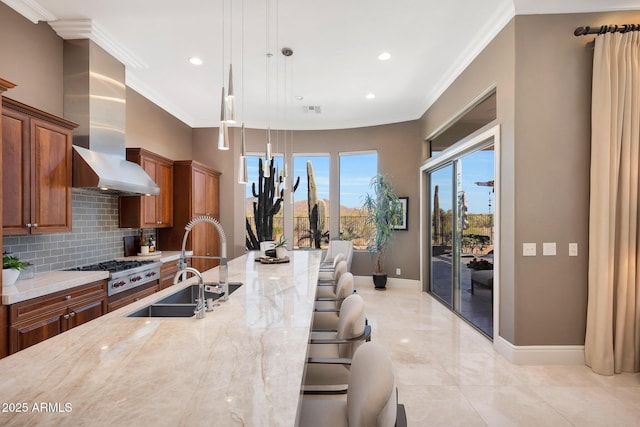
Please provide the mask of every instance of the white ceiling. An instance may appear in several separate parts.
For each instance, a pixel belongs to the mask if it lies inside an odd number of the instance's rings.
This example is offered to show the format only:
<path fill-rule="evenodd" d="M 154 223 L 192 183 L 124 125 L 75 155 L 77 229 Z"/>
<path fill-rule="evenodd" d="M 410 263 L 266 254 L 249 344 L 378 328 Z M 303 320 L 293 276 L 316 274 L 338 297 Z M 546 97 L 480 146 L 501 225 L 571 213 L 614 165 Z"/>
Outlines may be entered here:
<path fill-rule="evenodd" d="M 89 37 L 125 64 L 127 85 L 192 127 L 217 127 L 219 123 L 223 73 L 228 74 L 228 63 L 232 61 L 238 118 L 251 128 L 330 129 L 360 127 L 418 119 L 455 78 L 515 14 L 557 13 L 640 9 L 640 0 L 397 0 L 325 0 L 321 2 L 305 0 L 63 0 L 1 0 L 34 22 L 47 21 L 64 38 Z M 205 63 L 197 67 L 187 62 L 191 56 L 200 56 Z M 321 114 L 303 112 L 303 106 L 321 106 Z M 392 53 L 390 61 L 382 62 L 376 58 L 383 50 Z M 280 52 L 282 47 L 292 47 L 294 55 L 287 60 Z M 372 101 L 364 97 L 370 92 L 377 96 Z M 223 64 L 223 5 L 225 27 Z M 267 60 L 267 52 L 274 54 Z"/>

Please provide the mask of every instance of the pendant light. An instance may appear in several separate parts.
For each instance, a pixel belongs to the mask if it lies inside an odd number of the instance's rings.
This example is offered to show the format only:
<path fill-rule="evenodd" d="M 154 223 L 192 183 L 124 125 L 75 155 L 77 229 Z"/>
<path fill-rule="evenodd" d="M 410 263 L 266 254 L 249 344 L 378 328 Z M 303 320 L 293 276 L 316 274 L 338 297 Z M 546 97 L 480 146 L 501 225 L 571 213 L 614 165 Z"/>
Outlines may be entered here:
<path fill-rule="evenodd" d="M 241 154 L 239 158 L 238 181 L 238 183 L 243 184 L 248 184 L 247 163 L 246 153 L 245 132 L 245 127 L 243 122 L 241 129 Z"/>
<path fill-rule="evenodd" d="M 222 86 L 222 94 L 221 98 L 222 100 L 221 104 L 220 117 L 220 122 L 218 140 L 218 150 L 229 150 L 229 146 L 228 127 L 226 120 L 225 113 L 225 98 L 224 94 L 225 90 Z"/>
<path fill-rule="evenodd" d="M 227 118 L 226 122 L 230 124 L 236 124 L 236 117 L 235 100 L 233 86 L 233 78 L 232 65 L 230 62 L 229 69 L 229 82 L 228 91 L 226 99 L 226 108 Z"/>
<path fill-rule="evenodd" d="M 241 7 L 241 79 L 242 99 L 241 103 L 242 111 L 242 116 L 243 122 L 241 128 L 241 155 L 239 156 L 238 175 L 238 184 L 248 184 L 247 158 L 246 153 L 246 140 L 244 118 L 244 0 L 242 0 Z"/>

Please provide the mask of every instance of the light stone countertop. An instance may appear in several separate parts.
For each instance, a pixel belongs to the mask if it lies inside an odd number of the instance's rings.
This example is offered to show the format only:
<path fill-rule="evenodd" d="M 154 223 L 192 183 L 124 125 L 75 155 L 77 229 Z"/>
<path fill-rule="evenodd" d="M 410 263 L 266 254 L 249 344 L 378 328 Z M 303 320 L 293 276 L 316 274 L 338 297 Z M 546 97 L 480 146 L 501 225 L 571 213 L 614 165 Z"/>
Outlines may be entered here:
<path fill-rule="evenodd" d="M 56 292 L 66 290 L 75 287 L 90 283 L 94 281 L 105 279 L 109 277 L 109 273 L 102 271 L 67 271 L 60 270 L 40 273 L 36 273 L 33 278 L 27 279 L 19 280 L 13 285 L 4 285 L 2 289 L 2 304 L 8 305 Z M 160 261 L 164 263 L 180 259 L 180 251 L 161 251 L 163 252 L 153 256 L 144 256 L 122 257 L 116 259 L 118 260 L 147 260 Z M 187 255 L 192 255 L 193 251 L 186 251 Z"/>
<path fill-rule="evenodd" d="M 130 318 L 125 316 L 196 281 L 191 279 L 0 360 L 0 394 L 3 404 L 24 402 L 27 413 L 0 412 L 0 425 L 115 425 L 192 426 L 203 425 L 228 426 L 295 426 L 321 256 L 321 251 L 290 251 L 291 263 L 266 265 L 254 261 L 255 251 L 229 262 L 229 280 L 243 282 L 242 286 L 204 319 L 186 318 Z M 204 273 L 205 281 L 217 281 L 218 271 L 217 267 Z M 33 407 L 42 403 L 49 404 L 49 412 L 34 411 Z"/>
<path fill-rule="evenodd" d="M 3 305 L 8 305 L 45 295 L 83 285 L 96 281 L 105 279 L 109 277 L 109 273 L 105 271 L 64 271 L 61 270 L 35 274 L 33 278 L 27 279 L 19 280 L 13 285 L 3 285 L 2 290 L 2 301 Z"/>

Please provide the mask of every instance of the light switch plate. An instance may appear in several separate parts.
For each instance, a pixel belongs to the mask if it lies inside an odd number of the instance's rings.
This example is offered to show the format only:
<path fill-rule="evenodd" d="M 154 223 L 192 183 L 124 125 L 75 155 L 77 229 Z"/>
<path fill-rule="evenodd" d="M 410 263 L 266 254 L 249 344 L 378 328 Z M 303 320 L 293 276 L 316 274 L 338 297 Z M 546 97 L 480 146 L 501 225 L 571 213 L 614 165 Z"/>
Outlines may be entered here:
<path fill-rule="evenodd" d="M 556 244 L 555 242 L 551 242 L 549 243 L 543 243 L 543 256 L 555 256 L 556 254 Z"/>
<path fill-rule="evenodd" d="M 523 256 L 536 256 L 536 243 L 523 243 Z"/>
<path fill-rule="evenodd" d="M 578 243 L 569 243 L 569 256 L 578 256 Z"/>

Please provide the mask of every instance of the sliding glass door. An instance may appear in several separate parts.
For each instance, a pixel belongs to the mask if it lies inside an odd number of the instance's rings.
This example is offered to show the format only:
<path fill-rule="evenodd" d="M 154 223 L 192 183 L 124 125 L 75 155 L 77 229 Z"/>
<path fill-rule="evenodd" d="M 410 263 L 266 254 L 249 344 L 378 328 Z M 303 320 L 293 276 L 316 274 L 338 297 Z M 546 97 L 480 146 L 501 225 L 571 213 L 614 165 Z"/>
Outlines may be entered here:
<path fill-rule="evenodd" d="M 470 151 L 462 152 L 427 171 L 429 186 L 430 239 L 431 247 L 429 253 L 430 277 L 429 290 L 431 294 L 460 315 L 489 337 L 493 337 L 493 316 L 494 196 L 494 147 L 490 141 Z"/>
<path fill-rule="evenodd" d="M 431 201 L 431 222 L 432 226 L 431 239 L 432 256 L 430 260 L 431 264 L 431 292 L 451 308 L 453 304 L 453 279 L 454 275 L 453 260 L 453 177 L 453 164 L 450 163 L 430 173 Z"/>

